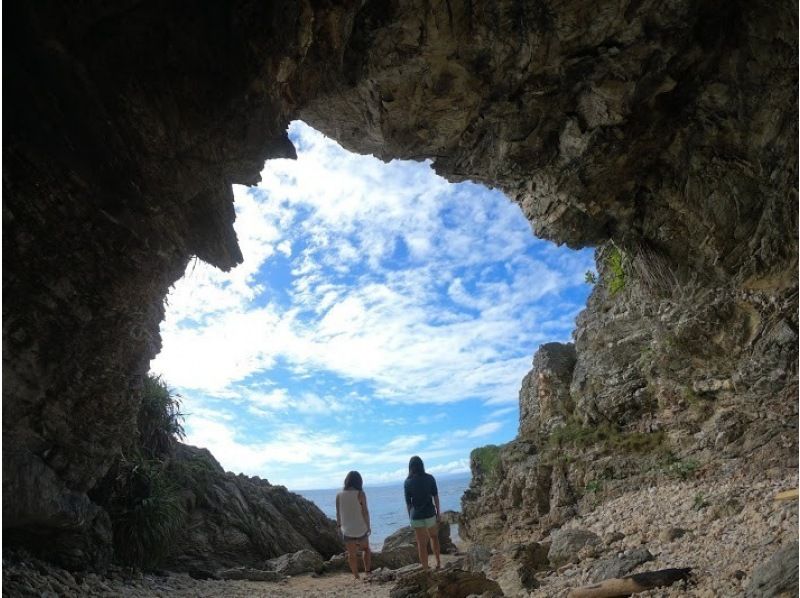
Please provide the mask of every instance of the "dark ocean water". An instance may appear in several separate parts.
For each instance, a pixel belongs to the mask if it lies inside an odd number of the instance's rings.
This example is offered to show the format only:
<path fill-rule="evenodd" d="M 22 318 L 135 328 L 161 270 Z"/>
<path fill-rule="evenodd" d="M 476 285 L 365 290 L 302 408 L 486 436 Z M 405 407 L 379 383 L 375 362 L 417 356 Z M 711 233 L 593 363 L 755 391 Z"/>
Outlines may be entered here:
<path fill-rule="evenodd" d="M 372 533 L 370 537 L 370 544 L 375 551 L 380 549 L 386 537 L 400 528 L 409 524 L 404 501 L 403 483 L 371 487 L 365 486 L 372 527 Z M 465 476 L 436 478 L 442 511 L 452 510 L 460 512 L 460 500 L 470 481 L 470 476 Z M 295 492 L 314 502 L 328 517 L 335 520 L 335 497 L 339 489 L 322 489 L 318 490 L 300 490 Z M 457 540 L 457 525 L 450 528 L 453 539 Z"/>

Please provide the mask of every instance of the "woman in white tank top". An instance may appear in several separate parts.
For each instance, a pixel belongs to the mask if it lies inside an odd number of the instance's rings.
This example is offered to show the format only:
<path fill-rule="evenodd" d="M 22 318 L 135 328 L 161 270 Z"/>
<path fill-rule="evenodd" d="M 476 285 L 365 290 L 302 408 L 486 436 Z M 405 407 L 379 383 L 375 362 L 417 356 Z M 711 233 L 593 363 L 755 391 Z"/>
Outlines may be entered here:
<path fill-rule="evenodd" d="M 348 556 L 348 561 L 350 568 L 356 579 L 360 579 L 359 574 L 357 552 L 359 548 L 363 550 L 363 559 L 365 574 L 369 574 L 371 569 L 371 554 L 368 539 L 371 529 L 366 496 L 363 490 L 362 476 L 356 471 L 351 471 L 346 476 L 343 490 L 336 495 L 336 511 L 337 525 L 343 537 Z"/>

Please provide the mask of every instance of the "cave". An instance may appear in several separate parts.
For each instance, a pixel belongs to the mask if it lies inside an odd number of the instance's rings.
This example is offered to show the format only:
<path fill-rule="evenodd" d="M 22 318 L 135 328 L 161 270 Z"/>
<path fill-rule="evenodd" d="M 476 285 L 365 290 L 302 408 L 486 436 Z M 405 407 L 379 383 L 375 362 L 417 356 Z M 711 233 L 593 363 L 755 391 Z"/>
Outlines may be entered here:
<path fill-rule="evenodd" d="M 225 271 L 243 259 L 234 233 L 231 184 L 254 184 L 266 159 L 296 155 L 285 131 L 290 120 L 301 119 L 353 151 L 390 159 L 431 159 L 436 172 L 451 181 L 470 180 L 499 188 L 522 209 L 538 236 L 574 248 L 595 247 L 599 276 L 625 287 L 621 292 L 598 284 L 577 324 L 574 367 L 568 385 L 575 417 L 588 426 L 610 421 L 635 431 L 658 425 L 712 471 L 725 471 L 722 461 L 739 469 L 778 475 L 797 468 L 797 16 L 795 3 L 722 1 L 522 2 L 279 1 L 207 3 L 97 0 L 75 4 L 48 1 L 5 3 L 3 228 L 3 539 L 47 548 L 48 557 L 73 565 L 108 561 L 108 521 L 89 495 L 110 466 L 123 438 L 133 434 L 143 376 L 159 348 L 164 296 L 194 256 Z M 703 420 L 688 407 L 694 399 L 711 405 Z M 550 508 L 547 497 L 537 497 L 538 509 Z"/>

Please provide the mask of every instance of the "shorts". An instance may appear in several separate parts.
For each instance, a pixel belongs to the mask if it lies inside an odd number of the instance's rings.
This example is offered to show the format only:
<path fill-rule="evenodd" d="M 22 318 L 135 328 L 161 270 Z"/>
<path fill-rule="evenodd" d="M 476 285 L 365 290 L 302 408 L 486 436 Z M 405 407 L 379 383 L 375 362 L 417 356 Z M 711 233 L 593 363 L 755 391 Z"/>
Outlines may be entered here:
<path fill-rule="evenodd" d="M 369 534 L 367 533 L 360 537 L 352 537 L 342 534 L 342 538 L 344 543 L 356 543 L 367 542 Z"/>
<path fill-rule="evenodd" d="M 410 524 L 412 528 L 430 528 L 436 525 L 436 517 L 432 517 L 424 519 L 414 519 L 410 520 Z"/>

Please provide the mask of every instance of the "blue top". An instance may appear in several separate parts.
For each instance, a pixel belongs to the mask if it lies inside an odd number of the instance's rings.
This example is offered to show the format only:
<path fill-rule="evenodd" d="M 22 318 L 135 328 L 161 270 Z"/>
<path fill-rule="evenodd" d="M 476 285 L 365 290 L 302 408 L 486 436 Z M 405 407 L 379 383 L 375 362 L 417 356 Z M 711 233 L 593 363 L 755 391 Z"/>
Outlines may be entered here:
<path fill-rule="evenodd" d="M 406 503 L 412 520 L 425 519 L 435 517 L 436 513 L 432 498 L 438 495 L 438 491 L 435 479 L 432 475 L 426 473 L 418 476 L 409 477 L 405 480 L 404 489 Z"/>

